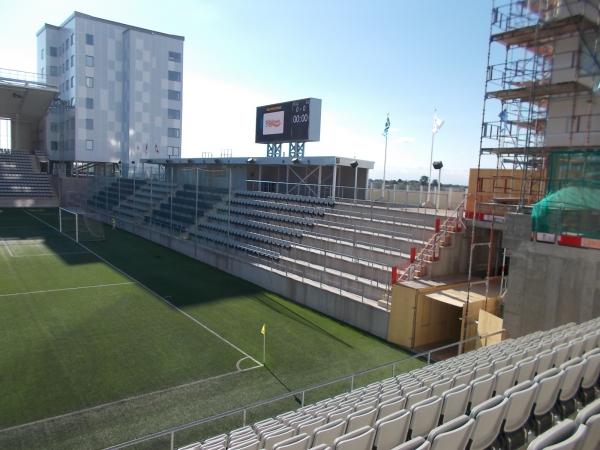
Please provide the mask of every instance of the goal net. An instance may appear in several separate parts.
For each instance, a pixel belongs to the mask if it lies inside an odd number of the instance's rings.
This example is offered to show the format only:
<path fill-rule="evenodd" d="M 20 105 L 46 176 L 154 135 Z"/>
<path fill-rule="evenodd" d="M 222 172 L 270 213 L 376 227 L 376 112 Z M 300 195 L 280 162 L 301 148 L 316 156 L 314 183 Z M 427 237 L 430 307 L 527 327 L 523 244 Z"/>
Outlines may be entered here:
<path fill-rule="evenodd" d="M 78 211 L 61 207 L 59 210 L 59 228 L 60 232 L 70 237 L 77 242 L 84 242 L 103 241 L 105 238 L 104 227 L 103 223 L 88 216 Z"/>

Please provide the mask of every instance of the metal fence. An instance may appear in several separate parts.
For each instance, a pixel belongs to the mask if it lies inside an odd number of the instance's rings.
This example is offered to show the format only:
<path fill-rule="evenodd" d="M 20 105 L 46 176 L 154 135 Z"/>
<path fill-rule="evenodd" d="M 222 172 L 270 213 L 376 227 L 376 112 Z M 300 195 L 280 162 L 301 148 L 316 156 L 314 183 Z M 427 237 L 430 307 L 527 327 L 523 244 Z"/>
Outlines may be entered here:
<path fill-rule="evenodd" d="M 423 365 L 432 363 L 438 359 L 445 359 L 450 355 L 459 353 L 466 343 L 476 348 L 487 344 L 488 337 L 496 340 L 503 335 L 504 330 L 494 332 L 480 336 L 476 336 L 419 353 L 399 360 L 384 364 L 306 388 L 290 392 L 284 395 L 243 407 L 238 408 L 225 412 L 125 442 L 108 448 L 110 450 L 130 448 L 174 449 L 199 440 L 262 420 L 318 401 L 341 393 L 348 392 L 376 381 L 395 376 Z"/>

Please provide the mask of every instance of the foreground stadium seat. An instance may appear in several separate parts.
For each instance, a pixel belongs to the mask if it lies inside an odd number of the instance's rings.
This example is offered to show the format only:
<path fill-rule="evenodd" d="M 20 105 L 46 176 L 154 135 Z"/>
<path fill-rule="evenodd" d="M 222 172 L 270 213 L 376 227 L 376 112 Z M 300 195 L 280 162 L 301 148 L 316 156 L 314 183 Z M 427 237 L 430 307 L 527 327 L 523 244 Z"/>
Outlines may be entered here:
<path fill-rule="evenodd" d="M 393 450 L 427 450 L 431 448 L 430 442 L 422 437 L 416 437 L 394 448 Z"/>
<path fill-rule="evenodd" d="M 323 444 L 328 446 L 332 446 L 335 439 L 343 434 L 345 430 L 346 426 L 346 420 L 339 419 L 332 422 L 327 423 L 319 427 L 314 430 L 313 440 L 311 446 L 317 446 Z"/>
<path fill-rule="evenodd" d="M 528 445 L 527 450 L 540 450 L 544 449 L 553 450 L 579 450 L 583 444 L 587 430 L 586 425 L 578 425 L 573 421 L 568 419 L 559 423 L 536 438 Z"/>
<path fill-rule="evenodd" d="M 377 413 L 377 409 L 372 407 L 370 408 L 360 409 L 353 413 L 348 416 L 348 420 L 347 424 L 346 433 L 349 433 L 359 429 L 365 426 L 373 427 L 376 419 Z"/>
<path fill-rule="evenodd" d="M 411 414 L 409 410 L 401 410 L 378 420 L 375 425 L 376 432 L 374 444 L 377 450 L 389 450 L 394 447 L 405 441 L 408 434 Z"/>
<path fill-rule="evenodd" d="M 433 429 L 428 435 L 427 439 L 431 444 L 431 450 L 465 450 L 473 432 L 475 420 L 465 415 L 461 415 Z"/>
<path fill-rule="evenodd" d="M 289 438 L 285 440 L 279 442 L 273 446 L 273 450 L 306 450 L 309 448 L 310 440 L 310 436 L 305 433 L 302 433 L 295 436 Z"/>
<path fill-rule="evenodd" d="M 582 448 L 582 450 L 589 450 L 596 449 L 598 444 L 600 441 L 600 399 L 597 399 L 580 410 L 576 417 L 575 422 L 580 425 L 584 425 L 588 427 L 588 433 L 585 440 L 585 444 Z"/>
<path fill-rule="evenodd" d="M 365 426 L 349 433 L 347 433 L 335 439 L 332 449 L 335 450 L 372 450 L 375 434 L 375 430 L 369 426 Z"/>
<path fill-rule="evenodd" d="M 526 434 L 524 427 L 528 420 L 535 400 L 539 385 L 529 380 L 511 388 L 504 393 L 509 401 L 504 424 L 501 436 L 505 448 L 509 450 L 519 447 L 525 443 L 526 439 Z"/>
<path fill-rule="evenodd" d="M 509 401 L 506 397 L 499 395 L 481 403 L 473 408 L 470 413 L 470 417 L 475 420 L 475 427 L 471 439 L 470 450 L 481 450 L 486 449 L 494 443 L 498 436 L 502 427 L 504 418 L 508 409 Z"/>
<path fill-rule="evenodd" d="M 531 421 L 531 425 L 535 434 L 538 435 L 542 433 L 552 426 L 552 410 L 555 406 L 564 377 L 565 373 L 561 369 L 554 368 L 546 371 L 536 376 L 534 380 L 538 385 L 538 389 L 535 398 Z"/>
<path fill-rule="evenodd" d="M 443 400 L 439 397 L 430 397 L 414 405 L 410 408 L 411 414 L 411 419 L 409 429 L 409 437 L 423 437 L 427 435 L 431 429 L 437 426 L 441 412 Z"/>

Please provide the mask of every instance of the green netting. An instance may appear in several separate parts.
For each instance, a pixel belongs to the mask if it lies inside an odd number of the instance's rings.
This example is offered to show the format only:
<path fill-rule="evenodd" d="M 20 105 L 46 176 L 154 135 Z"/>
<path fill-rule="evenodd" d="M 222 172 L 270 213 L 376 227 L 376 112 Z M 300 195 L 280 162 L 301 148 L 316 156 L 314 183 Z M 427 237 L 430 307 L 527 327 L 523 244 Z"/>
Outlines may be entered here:
<path fill-rule="evenodd" d="M 553 153 L 549 159 L 548 195 L 533 206 L 532 212 L 533 230 L 539 232 L 543 232 L 556 234 L 569 233 L 591 238 L 600 238 L 600 151 L 569 151 Z"/>

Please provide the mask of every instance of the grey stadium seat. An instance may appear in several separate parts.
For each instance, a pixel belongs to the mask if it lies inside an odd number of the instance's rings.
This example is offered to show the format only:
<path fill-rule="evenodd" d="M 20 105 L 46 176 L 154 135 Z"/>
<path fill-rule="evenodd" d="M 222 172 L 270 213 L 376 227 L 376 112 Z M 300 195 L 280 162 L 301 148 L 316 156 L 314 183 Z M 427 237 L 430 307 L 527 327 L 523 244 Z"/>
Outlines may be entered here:
<path fill-rule="evenodd" d="M 311 439 L 310 436 L 305 433 L 302 433 L 295 436 L 289 438 L 285 440 L 281 441 L 273 446 L 273 450 L 308 450 Z"/>
<path fill-rule="evenodd" d="M 578 356 L 576 356 L 571 359 L 560 366 L 560 369 L 564 371 L 564 377 L 560 389 L 557 407 L 562 418 L 565 418 L 574 412 L 576 408 L 575 402 L 575 398 L 579 391 L 583 375 L 584 370 L 587 364 L 587 360 L 583 360 Z"/>
<path fill-rule="evenodd" d="M 378 419 L 388 416 L 393 413 L 397 412 L 404 409 L 406 402 L 406 398 L 401 396 L 396 396 L 380 403 L 378 409 Z"/>
<path fill-rule="evenodd" d="M 579 450 L 583 444 L 587 430 L 586 425 L 579 425 L 568 419 L 559 423 L 542 434 L 532 441 L 527 448 L 527 450 L 540 450 L 544 449 L 551 450 Z"/>
<path fill-rule="evenodd" d="M 465 450 L 473 432 L 475 424 L 475 420 L 465 415 L 463 415 L 449 421 L 444 424 L 439 426 L 431 431 L 426 439 L 431 442 L 431 450 Z"/>
<path fill-rule="evenodd" d="M 377 413 L 377 409 L 371 407 L 359 410 L 349 415 L 347 419 L 347 424 L 346 433 L 352 432 L 365 426 L 373 427 L 376 419 Z"/>
<path fill-rule="evenodd" d="M 582 424 L 588 426 L 588 433 L 585 440 L 585 444 L 581 450 L 589 450 L 596 449 L 600 440 L 600 399 L 597 399 L 580 410 L 577 415 L 575 420 L 577 424 Z"/>
<path fill-rule="evenodd" d="M 416 437 L 394 448 L 393 450 L 430 450 L 431 446 L 430 442 L 422 437 Z"/>
<path fill-rule="evenodd" d="M 471 411 L 470 415 L 475 421 L 474 431 L 471 437 L 471 441 L 470 450 L 481 450 L 486 449 L 493 444 L 499 435 L 502 427 L 502 424 L 509 406 L 509 399 L 503 396 L 496 396 L 474 407 Z"/>
<path fill-rule="evenodd" d="M 375 430 L 367 425 L 356 430 L 339 437 L 335 439 L 332 449 L 335 450 L 372 450 L 375 434 Z"/>
<path fill-rule="evenodd" d="M 555 368 L 546 371 L 536 376 L 534 380 L 539 386 L 535 398 L 531 424 L 535 434 L 539 435 L 552 426 L 552 410 L 556 404 L 559 393 L 565 374 L 562 370 Z"/>
<path fill-rule="evenodd" d="M 494 395 L 503 395 L 506 390 L 514 386 L 517 375 L 517 368 L 511 365 L 508 365 L 496 371 L 495 374 L 496 381 L 495 382 L 495 389 Z"/>
<path fill-rule="evenodd" d="M 595 386 L 600 375 L 600 349 L 594 349 L 586 353 L 582 356 L 588 361 L 585 367 L 581 384 L 581 398 L 584 403 L 588 403 L 596 397 Z"/>
<path fill-rule="evenodd" d="M 505 447 L 509 449 L 517 448 L 525 443 L 526 437 L 524 427 L 528 420 L 538 391 L 539 385 L 531 381 L 526 381 L 507 390 L 504 394 L 508 399 L 509 403 L 505 417 L 502 436 L 505 443 Z"/>
<path fill-rule="evenodd" d="M 251 440 L 241 441 L 237 441 L 234 446 L 230 444 L 228 448 L 230 450 L 258 450 L 261 448 L 260 443 L 261 442 L 256 439 L 249 439 Z"/>
<path fill-rule="evenodd" d="M 471 389 L 468 407 L 469 411 L 478 405 L 492 397 L 494 389 L 496 377 L 492 374 L 485 374 L 475 379 L 470 383 Z"/>
<path fill-rule="evenodd" d="M 394 447 L 405 441 L 408 434 L 411 414 L 409 410 L 401 410 L 378 420 L 375 425 L 376 433 L 374 443 L 374 447 L 378 450 L 389 450 Z"/>
<path fill-rule="evenodd" d="M 409 437 L 411 438 L 420 436 L 423 437 L 427 435 L 438 423 L 441 412 L 443 402 L 440 397 L 430 397 L 412 406 L 410 410 L 411 412 L 411 419 L 409 429 Z"/>
<path fill-rule="evenodd" d="M 332 446 L 335 439 L 343 434 L 345 430 L 346 426 L 346 421 L 342 419 L 340 419 L 330 422 L 319 427 L 314 430 L 313 439 L 311 446 L 317 446 L 323 444 L 328 446 Z"/>
<path fill-rule="evenodd" d="M 470 394 L 470 385 L 458 385 L 451 389 L 445 392 L 442 396 L 443 403 L 440 418 L 440 423 L 444 423 L 454 419 L 455 418 L 465 414 L 468 405 Z"/>

